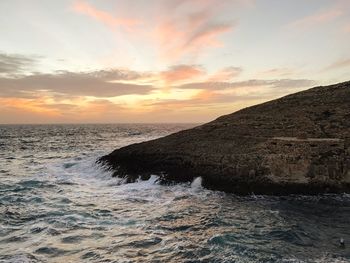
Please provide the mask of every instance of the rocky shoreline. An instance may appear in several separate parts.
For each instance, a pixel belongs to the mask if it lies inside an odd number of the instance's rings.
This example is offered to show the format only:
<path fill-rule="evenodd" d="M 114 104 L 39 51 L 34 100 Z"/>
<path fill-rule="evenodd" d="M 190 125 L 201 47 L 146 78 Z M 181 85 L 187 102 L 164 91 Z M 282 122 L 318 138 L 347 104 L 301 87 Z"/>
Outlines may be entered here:
<path fill-rule="evenodd" d="M 317 87 L 229 114 L 203 125 L 158 139 L 124 147 L 100 158 L 99 162 L 114 170 L 114 176 L 126 178 L 127 182 L 134 182 L 137 178 L 148 179 L 152 173 L 159 175 L 162 183 L 187 182 L 199 176 L 203 178 L 203 186 L 211 189 L 242 194 L 269 194 L 273 195 L 298 194 L 337 193 L 350 192 L 350 81 L 329 86 Z"/>

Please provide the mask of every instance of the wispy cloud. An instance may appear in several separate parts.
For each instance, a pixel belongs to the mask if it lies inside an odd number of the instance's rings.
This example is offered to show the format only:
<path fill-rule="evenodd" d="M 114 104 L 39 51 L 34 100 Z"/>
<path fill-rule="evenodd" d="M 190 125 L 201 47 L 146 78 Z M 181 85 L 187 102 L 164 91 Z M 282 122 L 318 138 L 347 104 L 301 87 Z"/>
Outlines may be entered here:
<path fill-rule="evenodd" d="M 207 80 L 209 82 L 220 82 L 231 81 L 235 78 L 239 76 L 243 70 L 242 69 L 241 67 L 227 67 L 218 71 L 210 76 L 209 77 Z"/>
<path fill-rule="evenodd" d="M 350 23 L 346 24 L 343 28 L 343 31 L 346 33 L 350 33 Z"/>
<path fill-rule="evenodd" d="M 253 7 L 255 0 L 236 0 L 232 1 L 224 0 L 220 1 L 208 0 L 191 0 L 187 1 L 179 0 L 166 0 L 155 6 L 149 5 L 146 12 L 149 12 L 150 16 L 146 19 L 142 16 L 142 22 L 140 19 L 131 17 L 130 12 L 125 11 L 124 17 L 119 17 L 113 12 L 109 10 L 102 10 L 84 0 L 77 0 L 72 4 L 72 9 L 76 12 L 87 16 L 106 25 L 114 31 L 118 27 L 125 28 L 130 35 L 126 35 L 129 41 L 140 41 L 146 45 L 153 46 L 159 62 L 168 64 L 168 65 L 180 63 L 185 59 L 193 62 L 197 57 L 210 49 L 223 47 L 224 43 L 221 37 L 226 33 L 233 31 L 237 25 L 237 20 L 233 18 L 224 19 L 223 14 L 228 6 L 236 9 L 241 8 Z M 133 6 L 133 13 L 142 13 L 138 6 Z"/>
<path fill-rule="evenodd" d="M 347 59 L 341 59 L 337 61 L 326 67 L 323 71 L 334 70 L 341 68 L 345 68 L 350 67 L 350 58 L 345 58 Z"/>
<path fill-rule="evenodd" d="M 23 73 L 27 71 L 33 70 L 33 66 L 37 63 L 37 58 L 33 56 L 25 56 L 16 54 L 12 54 L 0 53 L 0 74 L 12 75 L 19 74 Z"/>
<path fill-rule="evenodd" d="M 108 26 L 114 28 L 118 26 L 124 27 L 129 29 L 134 26 L 140 23 L 141 22 L 137 19 L 127 18 L 122 18 L 116 17 L 112 14 L 106 11 L 101 10 L 90 4 L 82 0 L 75 0 L 72 6 L 73 10 L 81 14 L 87 15 L 88 16 L 107 25 Z"/>
<path fill-rule="evenodd" d="M 186 108 L 195 108 L 204 109 L 212 107 L 224 106 L 231 111 L 240 107 L 247 106 L 273 99 L 287 94 L 293 92 L 304 89 L 316 84 L 316 82 L 311 80 L 295 79 L 284 79 L 280 80 L 248 80 L 239 82 L 225 83 L 191 83 L 178 88 L 193 89 L 198 89 L 198 93 L 187 99 L 176 99 L 176 98 L 150 102 L 150 106 L 169 109 Z"/>
<path fill-rule="evenodd" d="M 325 10 L 316 14 L 311 15 L 296 21 L 290 24 L 289 26 L 296 28 L 302 29 L 309 28 L 313 26 L 316 26 L 324 23 L 329 22 L 342 15 L 344 11 L 336 9 L 332 9 L 330 10 Z"/>
<path fill-rule="evenodd" d="M 316 11 L 316 12 L 292 22 L 287 26 L 291 28 L 305 30 L 316 26 L 320 26 L 327 23 L 331 22 L 340 17 L 341 17 L 346 14 L 346 10 L 347 10 L 349 6 L 349 1 L 338 0 L 333 2 L 333 5 L 328 8 L 325 8 L 321 10 Z"/>
<path fill-rule="evenodd" d="M 297 70 L 290 68 L 272 68 L 270 69 L 258 72 L 257 75 L 261 77 L 265 77 L 269 78 L 274 77 L 283 77 L 281 78 L 289 77 L 297 73 Z"/>
<path fill-rule="evenodd" d="M 306 79 L 274 79 L 270 80 L 256 79 L 252 79 L 248 80 L 235 82 L 207 82 L 189 83 L 176 87 L 182 89 L 191 89 L 214 90 L 223 90 L 239 88 L 260 87 L 267 87 L 276 89 L 279 88 L 302 88 L 309 87 L 315 84 L 315 81 Z"/>
<path fill-rule="evenodd" d="M 161 59 L 168 61 L 175 61 L 182 58 L 186 55 L 196 56 L 207 48 L 220 47 L 224 45 L 219 38 L 222 34 L 233 30 L 236 24 L 234 21 L 217 21 L 218 13 L 223 6 L 221 3 L 210 1 L 186 1 L 179 1 L 178 5 L 186 5 L 186 10 L 191 10 L 185 12 L 183 8 L 172 7 L 172 10 L 165 10 L 166 16 L 161 16 L 158 20 L 158 25 L 154 33 L 155 40 L 161 49 Z"/>

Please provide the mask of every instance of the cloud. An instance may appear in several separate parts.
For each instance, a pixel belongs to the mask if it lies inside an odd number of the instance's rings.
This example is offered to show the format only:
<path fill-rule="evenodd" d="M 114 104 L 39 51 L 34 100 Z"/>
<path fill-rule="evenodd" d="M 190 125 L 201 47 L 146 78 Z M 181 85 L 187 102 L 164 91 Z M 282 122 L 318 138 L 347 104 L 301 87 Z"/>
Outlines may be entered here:
<path fill-rule="evenodd" d="M 350 58 L 346 59 L 341 59 L 333 63 L 324 69 L 323 71 L 333 70 L 337 69 L 342 68 L 350 67 Z"/>
<path fill-rule="evenodd" d="M 232 83 L 210 83 L 211 86 L 188 84 L 188 88 L 198 88 L 198 93 L 187 99 L 175 98 L 150 101 L 145 105 L 153 109 L 153 117 L 158 113 L 162 113 L 175 118 L 179 115 L 197 121 L 206 121 L 217 118 L 217 116 L 229 113 L 250 106 L 265 102 L 289 94 L 293 92 L 300 91 L 316 83 L 310 80 L 296 80 L 287 79 L 283 80 L 250 80 Z M 201 114 L 197 115 L 200 110 Z"/>
<path fill-rule="evenodd" d="M 245 103 L 244 106 L 246 107 L 255 104 L 257 101 L 260 102 L 266 101 L 277 97 L 281 94 L 285 96 L 286 92 L 282 93 L 281 92 L 272 94 L 270 93 L 260 94 L 256 94 L 253 92 L 246 94 L 242 94 L 236 93 L 225 94 L 208 91 L 200 91 L 197 95 L 192 98 L 183 100 L 177 99 L 171 99 L 153 102 L 152 102 L 147 106 L 154 106 L 160 108 L 170 109 L 191 108 L 196 108 L 203 109 L 213 106 L 217 107 L 221 105 L 232 105 L 236 103 Z M 228 109 L 232 111 L 234 109 Z"/>
<path fill-rule="evenodd" d="M 168 61 L 176 61 L 187 55 L 197 56 L 205 49 L 224 46 L 223 45 L 219 38 L 222 34 L 230 31 L 235 27 L 235 23 L 232 21 L 217 21 L 217 13 L 221 6 L 218 2 L 208 1 L 197 3 L 197 1 L 188 1 L 186 4 L 186 10 L 197 10 L 191 12 L 180 9 L 166 10 L 167 16 L 160 18 L 158 22 L 159 26 L 155 29 L 154 36 L 155 40 L 160 47 L 161 54 L 160 55 L 163 60 Z M 185 3 L 179 2 L 183 5 Z"/>
<path fill-rule="evenodd" d="M 202 86 L 210 87 L 212 82 L 219 82 L 229 81 L 239 75 L 242 70 L 238 67 L 230 67 L 224 68 L 212 74 L 208 74 L 201 65 L 181 64 L 171 66 L 167 70 L 151 72 L 135 71 L 122 68 L 116 68 L 82 72 L 58 71 L 50 73 L 42 73 L 38 72 L 25 75 L 21 74 L 0 77 L 0 97 L 15 98 L 34 98 L 48 95 L 56 98 L 79 97 L 87 96 L 105 98 L 126 95 L 149 95 L 155 90 L 163 87 L 170 88 L 176 88 L 187 83 L 193 83 L 191 88 L 196 88 L 196 86 Z M 32 61 L 23 57 L 23 62 Z M 19 60 L 19 67 L 21 67 L 22 60 Z M 20 72 L 17 67 L 15 71 Z M 227 85 L 226 82 L 221 85 Z M 214 84 L 218 87 L 218 83 Z M 22 59 L 22 56 L 17 57 Z"/>
<path fill-rule="evenodd" d="M 210 76 L 209 75 L 208 82 L 217 82 L 230 81 L 235 78 L 239 76 L 243 70 L 239 67 L 227 67 L 222 69 Z"/>
<path fill-rule="evenodd" d="M 187 41 L 188 42 L 185 42 L 183 47 L 186 49 L 190 49 L 193 46 L 199 46 L 205 44 L 213 45 L 213 46 L 217 45 L 221 45 L 221 42 L 216 39 L 217 35 L 219 35 L 226 32 L 231 30 L 233 26 L 231 23 L 225 23 L 227 24 L 221 23 L 223 24 L 210 24 L 194 30 L 194 31 L 189 37 Z"/>
<path fill-rule="evenodd" d="M 346 33 L 350 33 L 350 23 L 348 24 L 346 24 L 343 29 L 344 32 Z"/>
<path fill-rule="evenodd" d="M 105 71 L 85 72 L 70 72 L 66 71 L 49 74 L 40 73 L 14 78 L 0 78 L 0 97 L 15 97 L 26 98 L 35 97 L 39 94 L 45 94 L 69 96 L 83 96 L 106 97 L 111 97 L 129 94 L 147 94 L 154 88 L 150 85 L 139 85 L 135 84 L 121 83 L 120 80 L 125 79 L 136 79 L 141 76 L 134 71 L 104 70 Z"/>
<path fill-rule="evenodd" d="M 1 108 L 9 110 L 19 110 L 48 116 L 58 116 L 60 112 L 53 108 L 49 108 L 45 103 L 45 98 L 38 98 L 34 100 L 30 99 L 18 98 L 1 98 L 0 96 Z"/>
<path fill-rule="evenodd" d="M 113 69 L 107 69 L 92 71 L 74 73 L 65 71 L 60 71 L 59 73 L 72 75 L 77 74 L 81 76 L 96 78 L 98 78 L 105 81 L 128 80 L 137 80 L 152 77 L 154 73 L 147 72 L 143 72 L 135 71 L 127 69 L 121 69 L 119 68 L 115 69 L 111 68 Z"/>
<path fill-rule="evenodd" d="M 235 8 L 243 8 L 252 7 L 256 1 L 250 0 L 236 0 L 232 1 L 226 0 L 219 1 L 211 0 L 165 0 L 156 5 L 151 3 L 145 8 L 141 9 L 142 4 L 138 5 L 133 4 L 131 10 L 131 3 L 129 10 L 125 9 L 123 18 L 117 17 L 113 12 L 101 10 L 94 6 L 83 0 L 77 0 L 73 2 L 72 9 L 77 13 L 85 15 L 108 26 L 115 33 L 116 27 L 121 27 L 128 30 L 123 35 L 130 41 L 135 41 L 135 45 L 141 42 L 148 46 L 154 48 L 157 57 L 162 63 L 175 64 L 185 59 L 192 61 L 208 49 L 222 47 L 224 44 L 221 39 L 222 34 L 232 31 L 236 26 L 235 19 L 223 19 L 223 17 L 231 17 L 223 15 L 229 5 Z M 142 21 L 132 17 L 136 14 L 140 14 Z"/>
<path fill-rule="evenodd" d="M 75 12 L 86 15 L 92 18 L 105 24 L 110 27 L 114 28 L 118 26 L 124 27 L 129 29 L 134 26 L 140 23 L 140 21 L 136 19 L 124 18 L 117 18 L 108 12 L 101 10 L 100 10 L 86 2 L 82 0 L 77 0 L 76 2 L 75 0 L 72 7 Z"/>
<path fill-rule="evenodd" d="M 34 57 L 25 56 L 16 54 L 12 54 L 0 53 L 0 74 L 10 74 L 8 75 L 20 74 L 26 71 L 30 70 L 37 61 L 38 60 Z"/>
<path fill-rule="evenodd" d="M 209 74 L 203 66 L 194 64 L 176 64 L 164 70 L 151 72 L 135 71 L 124 68 L 116 68 L 81 72 L 59 71 L 48 73 L 26 73 L 23 69 L 33 61 L 22 56 L 1 56 L 2 61 L 11 61 L 14 65 L 10 71 L 7 67 L 6 72 L 20 72 L 17 74 L 0 76 L 0 122 L 6 123 L 17 122 L 111 122 L 124 122 L 129 120 L 138 121 L 152 120 L 165 121 L 169 119 L 167 113 L 174 117 L 174 121 L 180 120 L 185 116 L 196 120 L 197 112 L 201 111 L 202 121 L 209 116 L 215 117 L 220 114 L 274 98 L 313 85 L 314 81 L 302 79 L 253 79 L 242 81 L 235 81 L 242 71 L 241 67 L 226 67 Z M 165 84 L 168 90 L 163 89 Z"/>
<path fill-rule="evenodd" d="M 253 79 L 249 80 L 236 82 L 209 82 L 189 83 L 176 87 L 182 89 L 194 89 L 213 90 L 217 90 L 234 89 L 238 88 L 261 87 L 268 87 L 276 89 L 281 88 L 290 88 L 309 87 L 315 84 L 315 81 L 306 79 L 288 79 L 266 80 Z"/>
<path fill-rule="evenodd" d="M 81 98 L 71 101 L 71 103 L 58 103 L 52 102 L 47 98 L 43 97 L 34 99 L 14 98 L 0 98 L 0 110 L 3 114 L 0 115 L 0 123 L 80 123 L 100 122 L 127 121 L 129 111 L 121 106 L 104 99 L 99 99 L 88 101 Z"/>
<path fill-rule="evenodd" d="M 192 89 L 198 89 L 198 93 L 188 99 L 167 99 L 159 101 L 153 101 L 148 105 L 160 107 L 162 106 L 171 107 L 206 107 L 210 105 L 229 104 L 240 102 L 241 103 L 251 101 L 250 105 L 278 97 L 303 89 L 310 87 L 316 84 L 314 80 L 298 79 L 264 80 L 256 80 L 249 80 L 237 82 L 195 83 L 191 83 L 177 87 L 177 88 Z"/>
<path fill-rule="evenodd" d="M 53 100 L 49 97 L 29 98 L 0 98 L 0 109 L 3 114 L 0 117 L 0 122 L 5 123 L 19 122 L 24 123 L 33 122 L 48 123 L 57 122 L 71 122 L 75 123 L 98 122 L 127 122 L 131 120 L 140 122 L 165 121 L 184 121 L 183 116 L 186 116 L 185 121 L 206 121 L 219 115 L 262 102 L 282 96 L 297 90 L 304 89 L 307 85 L 315 82 L 304 80 L 296 80 L 287 79 L 283 80 L 250 80 L 231 83 L 228 90 L 223 89 L 204 89 L 203 86 L 193 96 L 186 99 L 176 98 L 149 98 L 141 101 L 139 108 L 127 108 L 123 105 L 114 103 L 106 99 L 89 99 L 82 97 L 71 98 L 70 102 L 59 102 L 59 100 Z M 202 112 L 198 116 L 198 110 Z"/>
<path fill-rule="evenodd" d="M 273 68 L 263 71 L 257 73 L 258 76 L 270 78 L 273 77 L 287 77 L 295 74 L 298 72 L 294 69 L 288 68 Z"/>
<path fill-rule="evenodd" d="M 165 87 L 173 87 L 181 84 L 192 83 L 196 81 L 207 82 L 217 82 L 230 81 L 235 78 L 239 76 L 243 69 L 239 67 L 228 67 L 221 69 L 216 72 L 212 74 L 208 74 L 203 66 L 199 65 L 178 64 L 170 67 L 166 70 L 158 72 L 138 73 L 133 73 L 139 77 L 138 81 L 143 79 L 152 82 L 152 80 L 155 85 L 159 85 Z"/>
<path fill-rule="evenodd" d="M 306 28 L 322 24 L 333 20 L 338 17 L 342 15 L 344 13 L 340 10 L 334 9 L 332 10 L 326 10 L 322 12 L 315 14 L 311 15 L 296 21 L 289 25 L 292 27 L 297 28 Z"/>
<path fill-rule="evenodd" d="M 163 80 L 165 84 L 169 85 L 178 84 L 176 83 L 192 80 L 197 78 L 202 77 L 206 74 L 205 70 L 200 66 L 194 65 L 187 65 L 181 64 L 183 65 L 176 65 L 171 67 L 167 70 L 162 72 L 160 72 L 159 77 Z"/>
<path fill-rule="evenodd" d="M 319 26 L 323 24 L 328 23 L 344 15 L 346 10 L 348 9 L 349 5 L 348 1 L 337 0 L 339 1 L 334 1 L 334 5 L 327 9 L 324 9 L 300 19 L 293 22 L 288 25 L 288 27 L 292 28 L 301 29 L 303 30 L 308 29 L 312 27 Z"/>

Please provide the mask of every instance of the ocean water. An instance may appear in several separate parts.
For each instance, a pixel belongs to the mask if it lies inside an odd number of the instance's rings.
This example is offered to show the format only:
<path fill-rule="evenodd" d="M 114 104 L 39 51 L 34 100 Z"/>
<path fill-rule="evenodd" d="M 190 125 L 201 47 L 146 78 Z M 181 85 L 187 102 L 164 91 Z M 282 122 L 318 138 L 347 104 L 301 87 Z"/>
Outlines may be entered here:
<path fill-rule="evenodd" d="M 125 184 L 97 165 L 96 159 L 118 147 L 159 137 L 192 126 L 188 125 L 124 125 L 0 125 L 0 262 L 230 262 L 350 262 L 350 195 L 339 195 L 272 197 L 251 195 L 243 197 L 202 189 L 200 177 L 190 184 L 164 186 L 157 184 L 157 177 L 153 176 L 147 181 Z M 345 240 L 345 249 L 339 246 L 340 237 Z"/>

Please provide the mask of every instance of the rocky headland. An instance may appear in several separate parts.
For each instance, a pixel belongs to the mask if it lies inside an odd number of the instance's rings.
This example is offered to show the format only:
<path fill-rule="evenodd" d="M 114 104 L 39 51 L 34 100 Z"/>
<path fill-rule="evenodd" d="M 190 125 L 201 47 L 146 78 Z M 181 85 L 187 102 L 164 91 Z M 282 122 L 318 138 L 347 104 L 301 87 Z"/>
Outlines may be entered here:
<path fill-rule="evenodd" d="M 222 116 L 212 122 L 158 139 L 128 146 L 115 150 L 111 154 L 101 157 L 99 161 L 114 171 L 115 176 L 126 178 L 131 183 L 138 178 L 147 179 L 153 174 L 160 175 L 160 180 L 165 183 L 191 181 L 196 177 L 202 177 L 204 187 L 240 194 L 309 194 L 350 192 L 350 81 L 334 85 L 317 87 L 244 109 L 228 115 Z"/>

